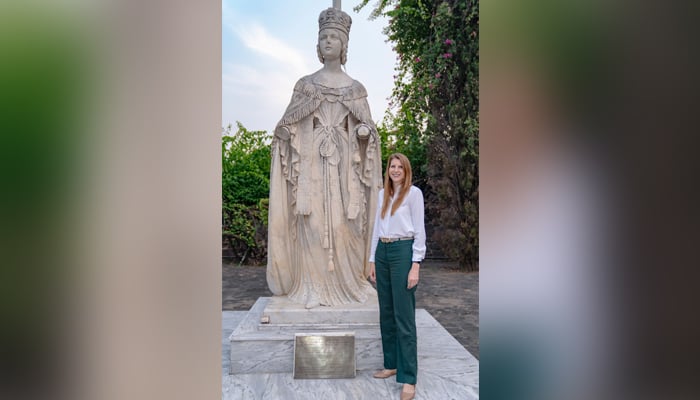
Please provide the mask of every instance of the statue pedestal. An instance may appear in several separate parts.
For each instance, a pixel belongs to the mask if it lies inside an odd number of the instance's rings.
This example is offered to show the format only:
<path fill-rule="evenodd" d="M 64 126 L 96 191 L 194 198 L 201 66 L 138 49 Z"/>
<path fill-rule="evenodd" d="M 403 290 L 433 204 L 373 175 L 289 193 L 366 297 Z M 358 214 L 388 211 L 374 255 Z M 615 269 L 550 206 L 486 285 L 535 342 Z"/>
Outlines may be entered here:
<path fill-rule="evenodd" d="M 293 303 L 285 297 L 260 297 L 228 339 L 230 343 L 230 374 L 270 373 L 293 372 L 294 343 L 295 333 L 355 332 L 355 352 L 358 371 L 379 369 L 383 364 L 378 306 L 376 297 L 370 298 L 366 303 L 332 307 L 322 306 L 306 310 L 303 305 Z"/>

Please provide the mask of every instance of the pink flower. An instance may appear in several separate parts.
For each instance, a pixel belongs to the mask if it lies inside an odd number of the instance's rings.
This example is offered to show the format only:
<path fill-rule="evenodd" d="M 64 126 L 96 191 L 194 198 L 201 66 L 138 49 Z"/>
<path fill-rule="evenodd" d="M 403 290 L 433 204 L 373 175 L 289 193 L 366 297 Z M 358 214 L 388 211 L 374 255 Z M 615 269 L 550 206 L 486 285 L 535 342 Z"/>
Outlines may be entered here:
<path fill-rule="evenodd" d="M 443 56 L 445 58 L 450 58 L 452 57 L 452 53 L 451 53 L 447 52 L 449 53 L 444 53 Z"/>
<path fill-rule="evenodd" d="M 444 43 L 447 45 L 450 45 L 454 43 L 455 42 L 450 39 L 446 39 Z"/>
<path fill-rule="evenodd" d="M 416 57 L 415 60 L 416 62 L 420 62 L 421 60 L 421 58 L 420 57 Z"/>
<path fill-rule="evenodd" d="M 435 78 L 438 78 L 438 80 L 441 76 L 441 72 L 440 74 L 439 72 L 435 74 Z"/>

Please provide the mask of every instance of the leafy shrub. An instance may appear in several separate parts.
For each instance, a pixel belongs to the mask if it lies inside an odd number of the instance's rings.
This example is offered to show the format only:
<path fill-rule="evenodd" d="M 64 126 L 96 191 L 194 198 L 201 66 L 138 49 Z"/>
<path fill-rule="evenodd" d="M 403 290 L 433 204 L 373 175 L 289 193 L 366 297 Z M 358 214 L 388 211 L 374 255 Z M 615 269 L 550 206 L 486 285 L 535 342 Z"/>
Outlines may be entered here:
<path fill-rule="evenodd" d="M 222 137 L 222 237 L 232 257 L 242 263 L 261 264 L 266 260 L 267 238 L 267 223 L 269 187 L 269 176 L 271 156 L 269 143 L 270 137 L 266 131 L 249 131 L 241 123 L 237 122 L 237 131 L 233 134 L 231 125 L 224 129 Z"/>

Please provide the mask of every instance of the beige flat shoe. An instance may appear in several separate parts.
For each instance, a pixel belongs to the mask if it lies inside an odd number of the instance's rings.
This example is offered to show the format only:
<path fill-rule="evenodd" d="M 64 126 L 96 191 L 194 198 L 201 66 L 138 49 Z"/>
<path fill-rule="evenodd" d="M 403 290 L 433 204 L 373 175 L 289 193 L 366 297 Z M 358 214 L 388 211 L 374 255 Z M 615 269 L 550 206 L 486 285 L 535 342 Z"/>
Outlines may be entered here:
<path fill-rule="evenodd" d="M 379 379 L 385 379 L 390 377 L 396 375 L 397 371 L 396 369 L 385 369 L 378 371 L 373 374 L 373 377 Z"/>
<path fill-rule="evenodd" d="M 401 393 L 400 400 L 413 400 L 415 397 L 415 385 L 412 385 L 412 391 L 406 391 L 407 387 L 411 387 L 409 385 L 405 384 L 404 383 L 403 389 Z"/>

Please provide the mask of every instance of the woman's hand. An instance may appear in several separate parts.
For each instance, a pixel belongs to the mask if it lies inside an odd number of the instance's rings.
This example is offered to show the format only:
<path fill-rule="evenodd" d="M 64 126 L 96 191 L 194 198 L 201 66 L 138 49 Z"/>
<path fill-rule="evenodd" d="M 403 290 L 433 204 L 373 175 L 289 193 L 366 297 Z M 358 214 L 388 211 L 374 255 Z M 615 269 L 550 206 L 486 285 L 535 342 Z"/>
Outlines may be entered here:
<path fill-rule="evenodd" d="M 376 283 L 376 275 L 375 264 L 374 262 L 370 262 L 369 264 L 370 268 L 369 273 L 369 279 L 372 283 Z"/>
<path fill-rule="evenodd" d="M 413 263 L 408 275 L 407 289 L 411 289 L 417 285 L 419 281 L 419 275 L 420 263 L 414 262 Z"/>

